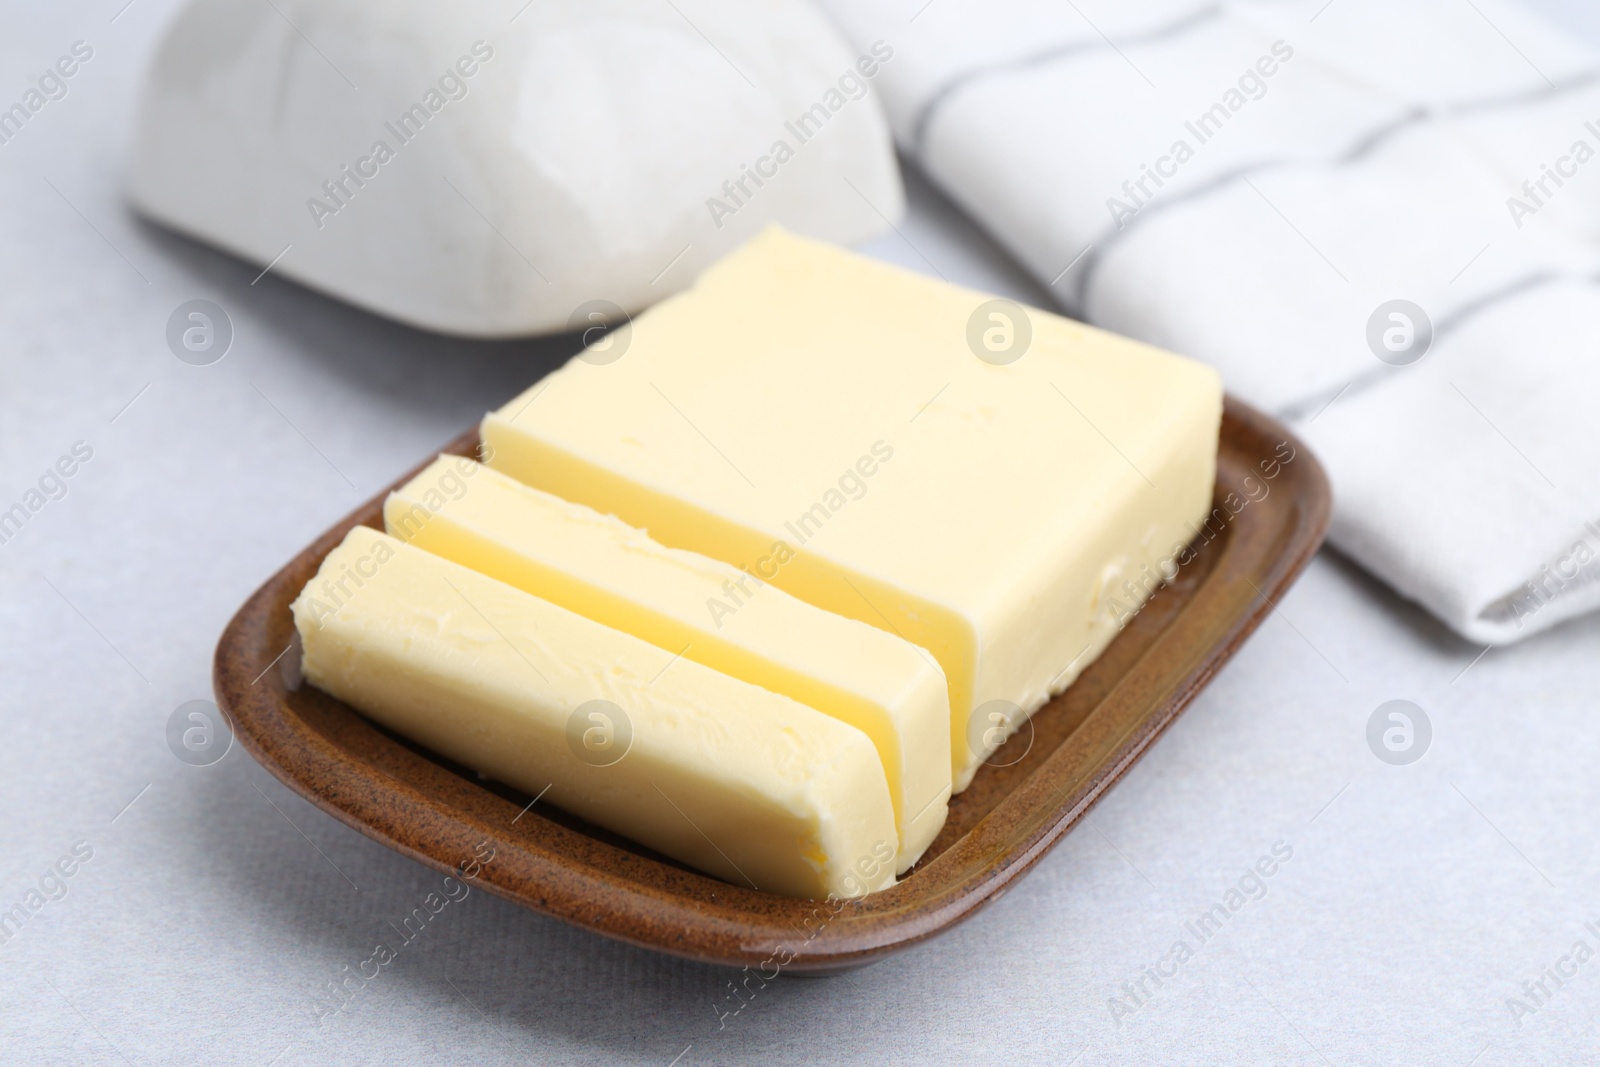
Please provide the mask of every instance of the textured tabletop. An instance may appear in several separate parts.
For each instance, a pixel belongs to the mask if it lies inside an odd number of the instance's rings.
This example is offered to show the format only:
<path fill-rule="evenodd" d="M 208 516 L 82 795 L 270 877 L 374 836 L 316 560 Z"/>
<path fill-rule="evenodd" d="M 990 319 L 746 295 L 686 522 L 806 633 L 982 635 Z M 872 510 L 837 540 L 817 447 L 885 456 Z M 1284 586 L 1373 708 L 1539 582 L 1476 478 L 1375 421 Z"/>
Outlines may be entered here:
<path fill-rule="evenodd" d="M 210 698 L 210 650 L 232 611 L 262 579 L 333 521 L 568 355 L 570 342 L 485 344 L 445 340 L 378 320 L 135 220 L 121 199 L 136 84 L 172 0 L 46 5 L 9 0 L 0 19 L 0 106 L 8 104 L 79 40 L 93 49 L 68 86 L 0 150 L 0 513 L 45 485 L 43 505 L 0 543 L 0 1063 L 118 1064 L 679 1063 L 1440 1064 L 1455 1067 L 1600 1061 L 1600 861 L 1592 829 L 1600 801 L 1600 618 L 1588 618 L 1512 648 L 1470 646 L 1335 555 L 1324 552 L 1240 654 L 1110 795 L 1016 889 L 953 932 L 887 962 L 832 980 L 782 977 L 742 1001 L 730 999 L 729 973 L 613 944 L 475 891 L 447 902 L 403 942 L 394 931 L 443 879 L 315 811 L 235 748 L 212 766 L 186 765 L 168 745 L 168 722 L 184 702 Z M 1034 303 L 1047 298 L 914 174 L 911 217 L 869 253 Z M 194 298 L 219 303 L 233 324 L 231 351 L 209 367 L 181 363 L 166 344 L 168 317 Z M 1415 702 L 1432 726 L 1425 756 L 1405 766 L 1379 760 L 1367 737 L 1375 709 L 1396 698 Z M 380 940 L 400 948 L 332 1015 L 326 988 L 360 969 Z M 1600 42 L 1600 16 L 1577 2 L 1543 2 L 1549 14 Z"/>

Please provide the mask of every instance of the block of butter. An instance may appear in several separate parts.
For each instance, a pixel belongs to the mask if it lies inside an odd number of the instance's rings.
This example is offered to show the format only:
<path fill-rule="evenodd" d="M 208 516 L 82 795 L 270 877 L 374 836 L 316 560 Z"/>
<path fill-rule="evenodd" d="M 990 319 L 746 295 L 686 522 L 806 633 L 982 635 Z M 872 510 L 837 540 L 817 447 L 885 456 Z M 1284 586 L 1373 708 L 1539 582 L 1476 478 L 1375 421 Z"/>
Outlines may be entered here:
<path fill-rule="evenodd" d="M 671 653 L 371 529 L 358 525 L 329 556 L 292 606 L 309 682 L 430 749 L 729 882 L 796 897 L 860 896 L 893 883 L 896 830 L 887 784 L 875 747 L 863 732 L 808 707 L 688 660 L 669 664 Z"/>
<path fill-rule="evenodd" d="M 890 631 L 932 652 L 948 676 L 953 783 L 960 790 L 1009 731 L 1078 676 L 1165 578 L 1211 502 L 1222 397 L 1219 377 L 1207 367 L 1039 310 L 1025 308 L 771 229 L 702 274 L 692 289 L 664 301 L 606 339 L 603 357 L 586 352 L 484 420 L 492 466 L 531 485 L 646 529 L 659 542 L 727 561 L 812 604 Z"/>
<path fill-rule="evenodd" d="M 876 746 L 886 774 L 900 836 L 896 873 L 903 873 L 919 858 L 944 824 L 951 787 L 946 680 L 931 656 L 895 635 L 807 604 L 734 567 L 691 552 L 666 548 L 620 520 L 536 490 L 465 457 L 443 456 L 387 499 L 383 512 L 390 535 L 681 656 L 796 700 L 864 731 Z"/>

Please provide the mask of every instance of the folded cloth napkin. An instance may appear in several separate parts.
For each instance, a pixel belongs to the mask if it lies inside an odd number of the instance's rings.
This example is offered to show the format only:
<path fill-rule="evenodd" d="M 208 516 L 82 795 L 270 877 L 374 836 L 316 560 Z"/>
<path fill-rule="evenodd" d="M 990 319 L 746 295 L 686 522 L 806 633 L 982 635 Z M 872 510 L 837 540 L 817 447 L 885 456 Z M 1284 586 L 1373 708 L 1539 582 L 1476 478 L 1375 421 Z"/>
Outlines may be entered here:
<path fill-rule="evenodd" d="M 1041 280 L 1072 315 L 1213 363 L 1236 395 L 1287 418 L 1316 449 L 1335 483 L 1334 544 L 1467 637 L 1490 644 L 1514 640 L 1600 606 L 1600 285 L 1600 58 L 1504 0 L 1235 0 L 818 0 L 857 45 L 886 40 L 896 53 L 877 84 L 900 147 Z"/>

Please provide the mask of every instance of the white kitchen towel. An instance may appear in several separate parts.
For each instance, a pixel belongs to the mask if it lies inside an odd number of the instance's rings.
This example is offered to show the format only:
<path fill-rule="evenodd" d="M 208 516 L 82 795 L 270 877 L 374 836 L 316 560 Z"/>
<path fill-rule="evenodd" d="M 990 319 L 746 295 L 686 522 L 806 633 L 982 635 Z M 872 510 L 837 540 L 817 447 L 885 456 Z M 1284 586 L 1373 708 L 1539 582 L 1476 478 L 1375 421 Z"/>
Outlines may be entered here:
<path fill-rule="evenodd" d="M 1316 449 L 1335 485 L 1334 544 L 1470 639 L 1508 642 L 1600 606 L 1600 58 L 1505 0 L 1331 0 L 818 0 L 858 46 L 882 39 L 896 50 L 878 86 L 900 146 L 1043 282 L 1065 310 L 1088 321 L 1213 363 L 1236 395 L 1287 418 Z"/>

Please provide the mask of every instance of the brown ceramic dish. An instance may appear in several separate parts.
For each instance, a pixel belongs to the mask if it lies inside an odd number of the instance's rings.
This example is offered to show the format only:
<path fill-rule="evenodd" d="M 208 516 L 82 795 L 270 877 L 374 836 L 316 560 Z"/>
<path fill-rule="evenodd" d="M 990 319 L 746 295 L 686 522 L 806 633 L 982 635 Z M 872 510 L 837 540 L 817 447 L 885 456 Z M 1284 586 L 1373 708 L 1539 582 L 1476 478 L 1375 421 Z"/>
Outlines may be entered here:
<path fill-rule="evenodd" d="M 482 886 L 529 908 L 626 942 L 707 962 L 818 973 L 855 967 L 935 936 L 997 897 L 1051 848 L 1193 698 L 1263 619 L 1320 545 L 1331 513 L 1328 483 L 1316 459 L 1277 422 L 1230 398 L 1222 427 L 1215 515 L 1209 540 L 1069 690 L 1038 712 L 1029 728 L 1001 749 L 988 767 L 952 802 L 948 823 L 920 863 L 893 888 L 838 907 L 776 896 L 717 881 L 544 804 L 525 809 L 530 799 L 416 747 L 310 686 L 293 687 L 297 654 L 283 655 L 295 633 L 288 606 L 331 549 L 359 522 L 381 528 L 381 496 L 370 501 L 289 562 L 244 604 L 221 637 L 215 656 L 215 694 L 248 752 L 283 782 L 341 821 L 432 868 L 449 873 L 487 840 L 496 854 L 477 876 Z M 471 431 L 447 450 L 469 455 L 478 443 Z"/>

